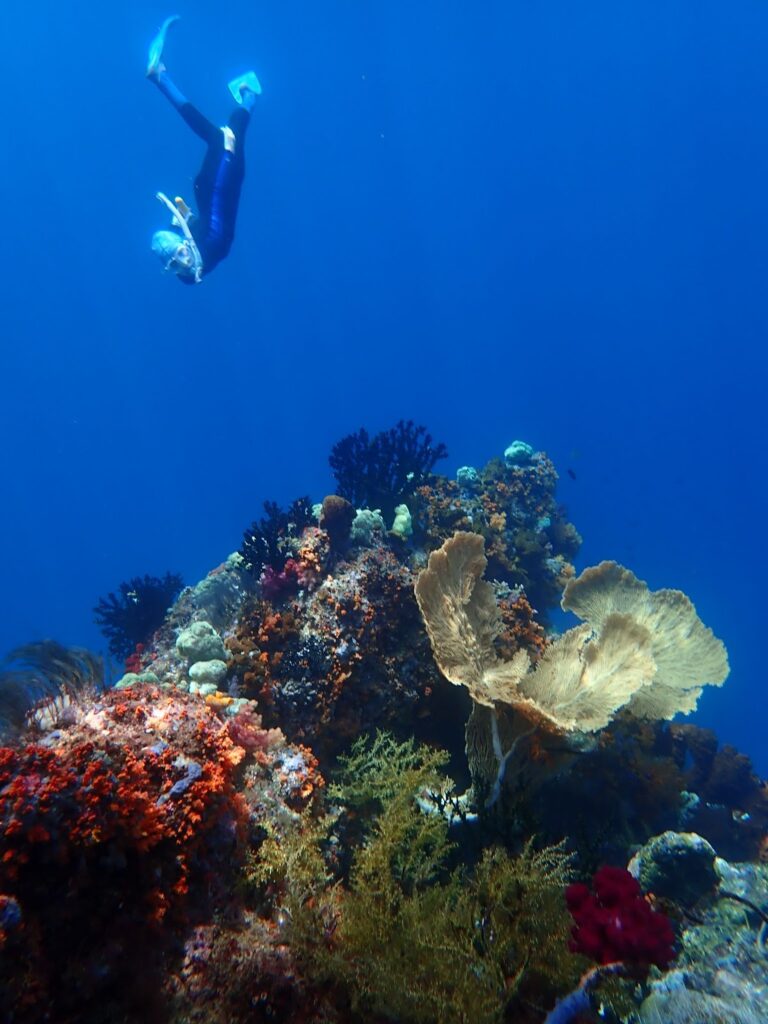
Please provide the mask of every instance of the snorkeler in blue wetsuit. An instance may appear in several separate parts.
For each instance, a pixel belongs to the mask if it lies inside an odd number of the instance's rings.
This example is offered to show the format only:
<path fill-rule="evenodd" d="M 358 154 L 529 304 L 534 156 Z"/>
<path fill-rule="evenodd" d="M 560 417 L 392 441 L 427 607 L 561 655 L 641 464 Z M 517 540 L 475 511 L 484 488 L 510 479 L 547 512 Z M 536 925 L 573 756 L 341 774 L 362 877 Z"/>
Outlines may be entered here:
<path fill-rule="evenodd" d="M 160 191 L 157 196 L 171 212 L 173 230 L 160 230 L 152 238 L 152 248 L 162 260 L 167 270 L 173 270 L 180 281 L 189 284 L 199 283 L 228 255 L 233 241 L 240 194 L 245 172 L 244 145 L 252 108 L 261 89 L 255 73 L 249 72 L 228 84 L 237 104 L 225 127 L 216 127 L 191 104 L 172 81 L 162 60 L 167 30 L 178 18 L 174 16 L 166 19 L 151 45 L 146 75 L 173 105 L 193 132 L 207 144 L 207 152 L 194 184 L 198 214 L 196 218 L 180 197 L 173 203 Z"/>

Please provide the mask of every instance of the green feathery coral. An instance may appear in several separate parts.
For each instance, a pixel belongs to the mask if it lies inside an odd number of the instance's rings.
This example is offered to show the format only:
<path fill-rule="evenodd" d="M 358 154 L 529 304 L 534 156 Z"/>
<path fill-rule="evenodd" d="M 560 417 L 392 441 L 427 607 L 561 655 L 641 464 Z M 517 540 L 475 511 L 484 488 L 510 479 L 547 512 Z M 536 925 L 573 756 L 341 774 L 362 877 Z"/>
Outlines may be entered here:
<path fill-rule="evenodd" d="M 569 876 L 569 859 L 561 844 L 537 852 L 529 842 L 516 858 L 499 849 L 487 850 L 472 873 L 447 868 L 452 846 L 447 819 L 421 810 L 425 793 L 448 791 L 449 783 L 441 773 L 448 757 L 442 752 L 397 742 L 381 733 L 370 743 L 358 742 L 344 762 L 341 777 L 330 793 L 356 817 L 365 811 L 369 824 L 355 853 L 346 884 L 332 882 L 322 852 L 332 822 L 304 823 L 302 830 L 278 844 L 268 841 L 262 853 L 272 863 L 271 880 L 281 877 L 290 941 L 310 977 L 341 989 L 358 1013 L 383 1015 L 413 1024 L 498 1024 L 513 1001 L 521 998 L 543 1006 L 576 983 L 579 962 L 566 951 L 570 922 L 562 895 Z"/>

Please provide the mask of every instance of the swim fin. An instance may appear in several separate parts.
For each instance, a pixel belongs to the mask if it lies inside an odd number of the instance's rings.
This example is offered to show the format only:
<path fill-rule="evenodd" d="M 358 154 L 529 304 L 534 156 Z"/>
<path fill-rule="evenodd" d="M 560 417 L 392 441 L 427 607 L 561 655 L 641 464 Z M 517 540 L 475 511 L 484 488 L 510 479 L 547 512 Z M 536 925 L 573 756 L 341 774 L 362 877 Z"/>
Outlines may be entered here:
<path fill-rule="evenodd" d="M 158 32 L 150 44 L 146 74 L 149 76 L 158 72 L 162 59 L 162 55 L 168 31 L 171 25 L 181 17 L 177 15 L 173 15 L 165 19 Z"/>
<path fill-rule="evenodd" d="M 242 89 L 247 88 L 258 96 L 263 92 L 259 81 L 254 71 L 249 71 L 244 74 L 237 77 L 228 83 L 228 87 L 230 91 L 237 103 L 242 104 Z"/>

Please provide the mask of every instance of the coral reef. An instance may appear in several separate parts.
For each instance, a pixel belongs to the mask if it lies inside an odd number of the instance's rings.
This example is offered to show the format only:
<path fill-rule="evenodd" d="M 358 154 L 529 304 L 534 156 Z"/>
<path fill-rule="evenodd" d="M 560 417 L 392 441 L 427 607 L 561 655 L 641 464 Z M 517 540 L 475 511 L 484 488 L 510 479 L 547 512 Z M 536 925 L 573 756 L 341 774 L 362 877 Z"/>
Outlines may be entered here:
<path fill-rule="evenodd" d="M 268 721 L 282 728 L 293 742 L 311 741 L 316 752 L 323 756 L 343 748 L 373 724 L 406 730 L 439 678 L 426 657 L 427 647 L 412 590 L 412 574 L 387 548 L 356 550 L 316 587 L 282 611 L 265 601 L 256 602 L 241 619 L 236 632 L 226 640 L 241 693 L 257 698 Z"/>
<path fill-rule="evenodd" d="M 126 945 L 145 933 L 149 943 L 158 924 L 166 917 L 176 920 L 189 893 L 198 900 L 205 865 L 218 865 L 223 882 L 241 814 L 231 780 L 242 753 L 228 737 L 225 727 L 207 707 L 180 694 L 168 695 L 151 688 L 136 687 L 128 691 L 112 691 L 83 707 L 69 727 L 48 733 L 39 742 L 0 750 L 0 890 L 18 902 L 24 927 L 7 936 L 2 986 L 13 993 L 18 965 L 37 974 L 39 1006 L 54 1005 L 62 1015 L 78 986 L 96 991 L 114 985 L 125 969 Z M 79 935 L 74 946 L 61 941 L 68 930 Z"/>
<path fill-rule="evenodd" d="M 765 1018 L 765 955 L 768 791 L 745 757 L 700 728 L 667 720 L 694 705 L 703 685 L 724 680 L 726 652 L 682 593 L 650 590 L 614 562 L 577 575 L 571 563 L 581 540 L 554 499 L 557 474 L 548 456 L 519 441 L 483 468 L 462 467 L 454 483 L 433 471 L 446 450 L 410 421 L 374 437 L 362 431 L 340 441 L 331 455 L 339 490 L 316 507 L 303 497 L 284 511 L 272 502 L 244 536 L 243 547 L 167 608 L 159 598 L 150 629 L 133 582 L 106 603 L 127 672 L 106 691 L 99 658 L 48 642 L 17 650 L 0 675 L 0 1017 L 16 1024 L 56 1021 L 180 1024 L 390 1024 L 540 1024 L 592 1019 L 620 1022 Z M 559 637 L 547 629 L 547 614 L 562 594 L 583 623 Z M 746 991 L 759 1009 L 750 1017 L 734 995 Z M 644 897 L 623 867 L 627 862 L 653 896 Z M 680 954 L 671 969 L 671 921 Z"/>
<path fill-rule="evenodd" d="M 110 1001 L 116 988 L 126 988 L 147 1013 L 161 989 L 161 968 L 169 970 L 175 954 L 175 941 L 191 920 L 208 917 L 217 903 L 226 902 L 226 890 L 244 857 L 251 817 L 247 799 L 237 793 L 237 780 L 248 770 L 270 778 L 274 804 L 303 806 L 307 771 L 297 777 L 291 763 L 303 757 L 300 751 L 286 747 L 281 733 L 262 729 L 259 717 L 246 705 L 242 718 L 221 718 L 207 703 L 181 691 L 138 685 L 126 689 L 108 691 L 72 706 L 68 724 L 37 731 L 31 742 L 0 749 L 0 887 L 5 903 L 0 991 L 3 1005 L 18 1008 L 13 1020 L 70 1019 L 86 1020 L 83 1007 L 94 998 Z M 134 971 L 142 972 L 143 985 L 132 989 Z M 77 943 L 65 941 L 67 934 L 77 935 Z"/>
<path fill-rule="evenodd" d="M 472 871 L 448 868 L 452 847 L 447 819 L 442 813 L 423 813 L 416 798 L 428 791 L 450 800 L 450 784 L 441 776 L 445 755 L 379 734 L 372 744 L 356 743 L 331 794 L 353 818 L 346 831 L 347 841 L 363 813 L 366 826 L 355 842 L 353 859 L 342 885 L 335 883 L 322 854 L 323 831 L 343 828 L 335 818 L 326 825 L 308 826 L 283 842 L 268 841 L 261 850 L 267 877 L 280 888 L 289 923 L 287 935 L 307 975 L 339 990 L 363 1018 L 465 1024 L 501 1022 L 506 1011 L 520 1013 L 529 1002 L 551 1001 L 553 992 L 578 976 L 580 961 L 566 953 L 567 919 L 561 891 L 569 875 L 569 859 L 560 846 L 536 851 L 530 842 L 515 858 L 498 849 L 487 849 Z"/>
<path fill-rule="evenodd" d="M 681 1024 L 694 1021 L 698 1024 L 756 1024 L 768 1017 L 768 978 L 766 970 L 765 937 L 768 926 L 768 873 L 764 866 L 746 863 L 735 865 L 717 857 L 715 864 L 718 880 L 716 892 L 697 903 L 695 914 L 687 917 L 679 936 L 680 951 L 673 970 L 651 981 L 645 992 L 639 1014 L 641 1024 Z"/>

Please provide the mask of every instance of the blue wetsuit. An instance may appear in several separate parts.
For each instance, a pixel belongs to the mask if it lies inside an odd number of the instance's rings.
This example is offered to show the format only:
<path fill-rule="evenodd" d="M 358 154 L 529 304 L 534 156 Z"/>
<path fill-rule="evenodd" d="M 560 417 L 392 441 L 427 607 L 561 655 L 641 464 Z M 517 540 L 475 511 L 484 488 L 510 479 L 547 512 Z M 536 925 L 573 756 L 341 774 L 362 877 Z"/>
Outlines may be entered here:
<path fill-rule="evenodd" d="M 235 226 L 242 184 L 245 172 L 244 144 L 250 116 L 247 106 L 237 106 L 230 116 L 228 126 L 235 136 L 234 153 L 226 149 L 224 132 L 209 120 L 179 91 L 164 68 L 151 78 L 196 135 L 206 143 L 207 150 L 203 163 L 194 183 L 195 197 L 198 209 L 198 218 L 189 222 L 189 228 L 200 252 L 203 276 L 209 274 L 228 254 L 234 239 Z M 178 279 L 185 283 L 195 283 L 188 277 L 178 274 Z"/>
<path fill-rule="evenodd" d="M 186 102 L 178 110 L 187 124 L 208 146 L 203 163 L 194 183 L 194 189 L 199 218 L 190 222 L 190 229 L 202 257 L 203 275 L 207 275 L 228 255 L 234 238 L 236 217 L 245 170 L 244 143 L 250 115 L 244 107 L 237 107 L 230 116 L 228 124 L 235 137 L 234 153 L 226 150 L 223 131 L 202 115 L 193 104 Z"/>

